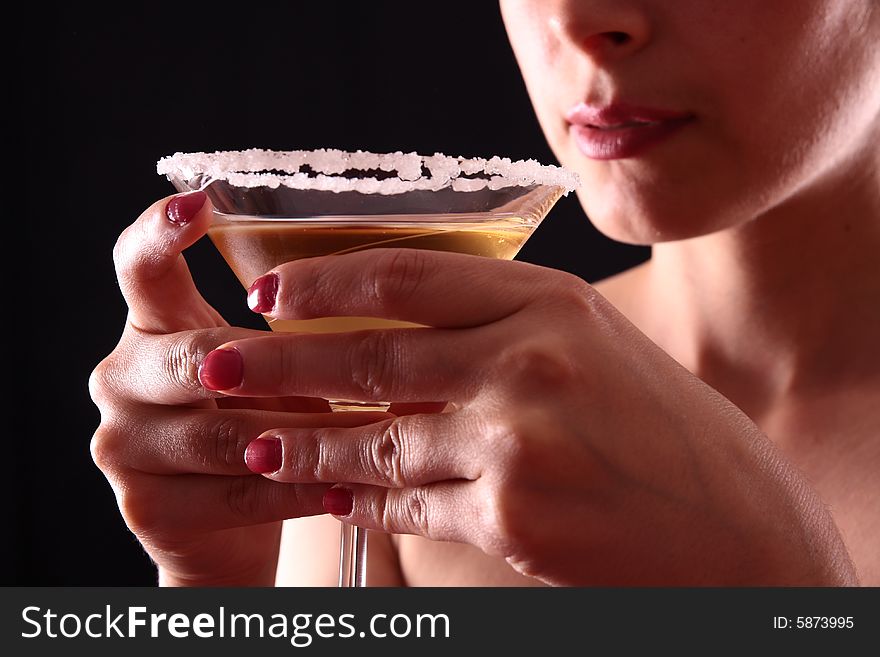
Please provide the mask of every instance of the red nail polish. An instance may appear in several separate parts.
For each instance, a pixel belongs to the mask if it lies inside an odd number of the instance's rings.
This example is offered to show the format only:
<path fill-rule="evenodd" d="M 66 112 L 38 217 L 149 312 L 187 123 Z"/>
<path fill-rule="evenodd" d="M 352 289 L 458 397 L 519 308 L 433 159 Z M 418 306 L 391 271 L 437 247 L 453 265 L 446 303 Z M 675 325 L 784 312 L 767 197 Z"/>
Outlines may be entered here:
<path fill-rule="evenodd" d="M 270 273 L 256 279 L 248 290 L 247 303 L 252 311 L 260 313 L 266 313 L 271 311 L 275 307 L 279 284 L 279 276 L 275 273 Z"/>
<path fill-rule="evenodd" d="M 252 472 L 259 474 L 275 472 L 281 468 L 282 464 L 282 444 L 280 439 L 276 438 L 262 438 L 252 441 L 247 447 L 245 453 L 245 463 Z"/>
<path fill-rule="evenodd" d="M 210 390 L 226 390 L 238 387 L 242 383 L 243 373 L 243 362 L 240 352 L 234 349 L 218 349 L 211 352 L 206 356 L 201 365 L 198 373 L 199 379 L 203 386 Z"/>
<path fill-rule="evenodd" d="M 331 488 L 323 495 L 323 506 L 326 512 L 338 516 L 347 516 L 352 512 L 353 506 L 353 496 L 351 490 L 344 488 Z"/>
<path fill-rule="evenodd" d="M 206 192 L 201 191 L 197 191 L 176 196 L 166 205 L 166 215 L 169 221 L 174 224 L 180 226 L 186 225 L 197 213 L 203 206 L 207 198 Z"/>

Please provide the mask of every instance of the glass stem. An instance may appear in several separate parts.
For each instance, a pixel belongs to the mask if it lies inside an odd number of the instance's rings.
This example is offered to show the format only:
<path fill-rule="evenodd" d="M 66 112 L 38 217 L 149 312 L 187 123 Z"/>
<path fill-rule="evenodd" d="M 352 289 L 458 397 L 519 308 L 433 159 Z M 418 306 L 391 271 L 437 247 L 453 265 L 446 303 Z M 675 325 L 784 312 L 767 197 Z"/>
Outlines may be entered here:
<path fill-rule="evenodd" d="M 367 553 L 368 530 L 342 522 L 341 526 L 340 541 L 339 576 L 339 588 L 360 587 L 366 587 Z M 390 403 L 382 402 L 364 402 L 341 400 L 328 400 L 333 412 L 370 411 L 385 412 L 390 407 Z"/>
<path fill-rule="evenodd" d="M 367 540 L 367 530 L 347 523 L 341 523 L 339 571 L 339 587 L 347 588 L 352 587 L 366 587 Z"/>

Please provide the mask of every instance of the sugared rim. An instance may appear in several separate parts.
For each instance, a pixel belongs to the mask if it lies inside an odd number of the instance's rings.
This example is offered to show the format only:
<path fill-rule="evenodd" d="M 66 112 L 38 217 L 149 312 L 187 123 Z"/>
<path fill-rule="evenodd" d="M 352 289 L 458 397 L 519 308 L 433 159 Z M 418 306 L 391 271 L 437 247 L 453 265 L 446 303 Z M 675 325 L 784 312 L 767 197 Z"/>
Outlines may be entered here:
<path fill-rule="evenodd" d="M 567 193 L 576 189 L 580 183 L 577 174 L 561 167 L 541 164 L 534 159 L 514 161 L 496 156 L 488 159 L 453 157 L 438 153 L 429 156 L 399 152 L 382 154 L 360 151 L 349 152 L 333 149 L 282 151 L 250 149 L 241 151 L 178 153 L 160 159 L 157 164 L 157 173 L 166 175 L 169 179 L 189 183 L 196 181 L 201 190 L 215 180 L 224 180 L 235 186 L 276 188 L 283 185 L 294 189 L 387 194 L 397 194 L 417 190 L 437 190 L 450 187 L 455 191 L 475 191 L 486 188 L 493 189 L 514 186 L 548 185 L 562 187 Z M 362 171 L 380 171 L 397 174 L 380 178 L 374 176 L 348 177 L 340 175 L 351 170 Z M 306 166 L 311 170 L 311 174 L 302 170 Z"/>

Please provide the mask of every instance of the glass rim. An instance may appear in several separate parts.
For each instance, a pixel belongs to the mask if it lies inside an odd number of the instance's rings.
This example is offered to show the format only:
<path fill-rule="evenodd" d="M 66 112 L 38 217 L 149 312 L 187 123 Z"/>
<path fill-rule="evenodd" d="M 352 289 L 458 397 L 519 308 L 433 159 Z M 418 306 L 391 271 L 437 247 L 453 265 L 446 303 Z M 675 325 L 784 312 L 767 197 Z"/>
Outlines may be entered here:
<path fill-rule="evenodd" d="M 544 185 L 560 187 L 566 194 L 578 188 L 581 181 L 576 173 L 559 166 L 544 165 L 533 159 L 516 161 L 498 156 L 487 158 L 452 157 L 439 153 L 424 155 L 412 152 L 378 153 L 327 149 L 280 151 L 254 148 L 249 150 L 181 153 L 163 157 L 157 163 L 157 173 L 165 175 L 172 182 L 177 181 L 194 190 L 204 189 L 214 181 L 224 181 L 236 187 L 288 187 L 293 189 L 390 195 L 419 190 L 435 191 L 447 188 L 460 192 L 501 189 L 506 187 Z M 344 176 L 347 171 L 384 172 L 385 176 L 372 175 Z"/>

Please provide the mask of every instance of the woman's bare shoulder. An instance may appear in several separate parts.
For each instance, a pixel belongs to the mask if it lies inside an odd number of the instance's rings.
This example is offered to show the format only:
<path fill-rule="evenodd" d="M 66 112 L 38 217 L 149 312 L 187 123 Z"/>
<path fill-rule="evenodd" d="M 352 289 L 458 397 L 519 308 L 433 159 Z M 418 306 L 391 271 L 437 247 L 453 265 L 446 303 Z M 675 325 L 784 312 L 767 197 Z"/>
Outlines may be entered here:
<path fill-rule="evenodd" d="M 643 306 L 639 301 L 646 289 L 649 261 L 591 284 L 595 289 L 631 321 L 637 325 L 639 324 L 638 309 Z"/>

